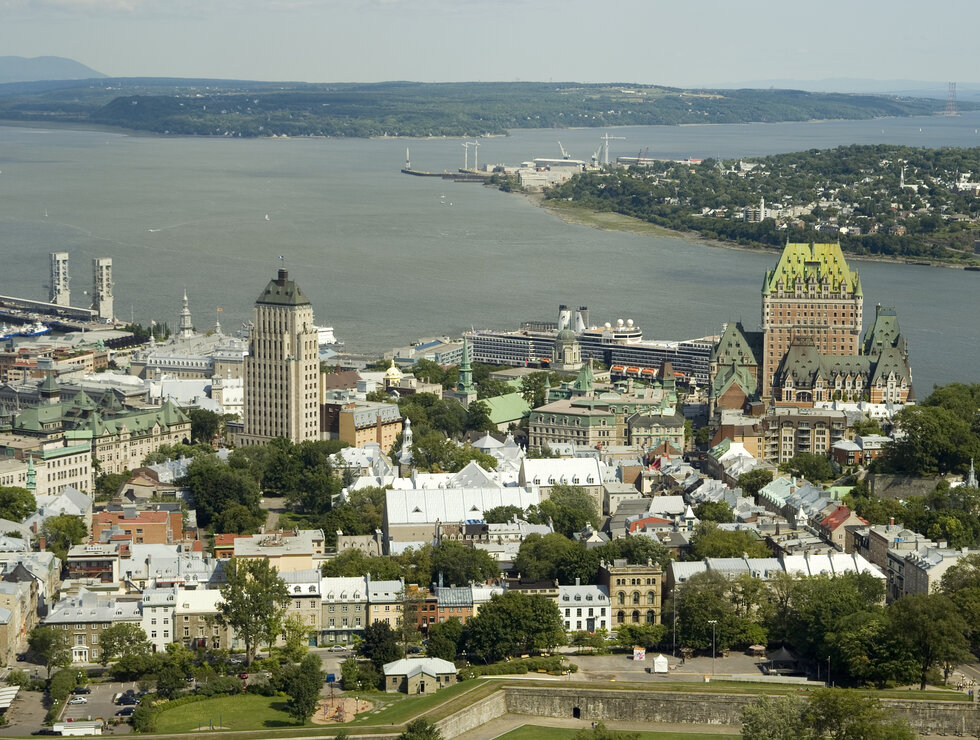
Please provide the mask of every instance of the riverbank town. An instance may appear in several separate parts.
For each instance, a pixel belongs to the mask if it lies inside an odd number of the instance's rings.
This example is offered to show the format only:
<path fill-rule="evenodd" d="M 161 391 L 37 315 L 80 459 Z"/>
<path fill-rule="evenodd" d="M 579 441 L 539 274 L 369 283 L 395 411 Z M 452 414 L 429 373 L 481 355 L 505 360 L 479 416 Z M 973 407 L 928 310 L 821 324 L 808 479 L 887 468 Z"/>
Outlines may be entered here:
<path fill-rule="evenodd" d="M 721 316 L 715 335 L 675 340 L 649 339 L 629 317 L 596 321 L 586 306 L 559 306 L 555 320 L 528 320 L 514 330 L 476 330 L 393 349 L 383 357 L 354 358 L 318 319 L 297 275 L 284 268 L 256 278 L 253 316 L 241 332 L 195 328 L 185 293 L 177 327 L 125 325 L 108 315 L 78 331 L 67 331 L 64 300 L 12 307 L 7 316 L 60 321 L 57 332 L 8 339 L 0 354 L 0 661 L 143 681 L 151 691 L 133 720 L 144 730 L 162 723 L 174 699 L 212 684 L 211 694 L 300 693 L 297 665 L 312 648 L 347 656 L 325 689 L 320 675 L 313 699 L 337 692 L 433 694 L 513 661 L 568 646 L 599 655 L 616 649 L 652 663 L 650 674 L 680 675 L 686 662 L 744 653 L 739 680 L 782 686 L 835 684 L 847 686 L 934 686 L 954 700 L 967 699 L 968 683 L 949 680 L 972 656 L 961 591 L 976 579 L 980 541 L 974 449 L 979 395 L 950 385 L 917 404 L 907 340 L 887 296 L 866 296 L 861 277 L 835 242 L 788 243 L 761 277 L 758 323 Z M 926 655 L 906 636 L 925 619 L 953 637 Z M 880 650 L 857 641 L 855 614 L 893 641 Z M 577 658 L 558 654 L 530 664 L 532 669 L 567 674 Z M 83 716 L 64 699 L 49 706 L 48 721 Z M 932 412 L 959 436 L 941 440 Z M 67 270 L 67 256 L 55 253 L 51 267 Z M 259 671 L 241 668 L 260 654 Z"/>

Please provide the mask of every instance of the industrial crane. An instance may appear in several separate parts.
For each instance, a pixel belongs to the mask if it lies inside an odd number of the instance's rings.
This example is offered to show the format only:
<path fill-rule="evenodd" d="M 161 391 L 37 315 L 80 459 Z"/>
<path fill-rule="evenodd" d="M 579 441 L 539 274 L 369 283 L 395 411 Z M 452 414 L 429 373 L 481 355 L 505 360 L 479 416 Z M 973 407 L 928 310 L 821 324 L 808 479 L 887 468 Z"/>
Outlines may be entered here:
<path fill-rule="evenodd" d="M 558 145 L 562 155 L 562 159 L 569 160 L 570 156 L 559 140 Z"/>
<path fill-rule="evenodd" d="M 603 164 L 608 166 L 609 162 L 609 140 L 625 140 L 626 137 L 616 136 L 611 136 L 607 133 L 599 139 L 604 142 L 604 149 Z"/>

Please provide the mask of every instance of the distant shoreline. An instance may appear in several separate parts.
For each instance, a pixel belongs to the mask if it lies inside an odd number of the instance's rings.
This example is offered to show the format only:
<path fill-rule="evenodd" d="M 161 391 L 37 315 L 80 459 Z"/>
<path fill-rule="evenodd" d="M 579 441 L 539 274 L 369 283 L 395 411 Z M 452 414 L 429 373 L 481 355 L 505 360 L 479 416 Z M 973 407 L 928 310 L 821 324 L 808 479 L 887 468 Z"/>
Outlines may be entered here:
<path fill-rule="evenodd" d="M 613 212 L 597 211 L 582 207 L 565 205 L 557 201 L 547 201 L 541 192 L 519 192 L 528 202 L 549 212 L 566 223 L 608 231 L 620 231 L 642 236 L 680 239 L 688 243 L 730 250 L 778 255 L 782 252 L 781 248 L 764 246 L 750 247 L 726 241 L 704 237 L 694 231 L 679 231 L 646 222 L 636 218 Z M 845 253 L 845 257 L 850 261 L 872 262 L 921 267 L 937 267 L 963 271 L 963 266 L 932 260 L 911 261 L 880 256 Z"/>

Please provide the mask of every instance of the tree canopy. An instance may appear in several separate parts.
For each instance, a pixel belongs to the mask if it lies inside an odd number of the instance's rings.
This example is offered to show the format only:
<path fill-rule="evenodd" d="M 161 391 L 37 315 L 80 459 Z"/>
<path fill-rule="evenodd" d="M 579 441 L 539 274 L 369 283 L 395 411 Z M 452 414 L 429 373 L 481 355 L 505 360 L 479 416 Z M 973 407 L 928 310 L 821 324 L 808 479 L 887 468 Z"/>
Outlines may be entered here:
<path fill-rule="evenodd" d="M 536 651 L 549 650 L 565 643 L 566 638 L 563 621 L 557 605 L 545 596 L 514 591 L 493 595 L 490 602 L 483 606 L 478 613 L 465 623 L 463 640 L 468 654 L 473 655 L 487 663 Z"/>
<path fill-rule="evenodd" d="M 282 630 L 283 620 L 290 600 L 286 584 L 268 559 L 244 559 L 232 558 L 225 563 L 225 583 L 220 587 L 221 599 L 217 618 L 220 623 L 232 627 L 245 646 L 247 663 L 252 663 L 258 646 L 262 641 L 271 645 Z"/>

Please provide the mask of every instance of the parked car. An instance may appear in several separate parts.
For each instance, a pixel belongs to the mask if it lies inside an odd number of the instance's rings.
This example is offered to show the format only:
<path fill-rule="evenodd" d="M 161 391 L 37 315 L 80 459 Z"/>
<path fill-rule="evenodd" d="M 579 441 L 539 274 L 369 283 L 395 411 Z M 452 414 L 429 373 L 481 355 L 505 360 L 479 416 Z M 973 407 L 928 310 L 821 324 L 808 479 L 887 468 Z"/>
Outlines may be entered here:
<path fill-rule="evenodd" d="M 237 675 L 239 676 L 237 677 L 243 680 L 247 680 L 249 678 L 249 674 L 244 672 Z"/>
<path fill-rule="evenodd" d="M 343 645 L 334 645 L 329 648 L 329 652 L 345 652 L 349 649 Z"/>
<path fill-rule="evenodd" d="M 45 727 L 38 730 L 32 732 L 31 735 L 38 736 L 60 736 L 60 732 L 56 732 L 54 729 Z"/>
<path fill-rule="evenodd" d="M 116 712 L 116 716 L 126 717 L 132 716 L 135 711 L 135 706 L 127 706 L 122 709 Z"/>
<path fill-rule="evenodd" d="M 16 655 L 16 659 L 18 662 L 22 662 L 26 661 L 27 657 L 25 653 L 21 653 Z"/>
<path fill-rule="evenodd" d="M 136 696 L 132 695 L 123 695 L 115 702 L 119 705 L 128 706 L 134 706 L 139 704 L 140 700 Z"/>
<path fill-rule="evenodd" d="M 67 701 L 68 705 L 72 705 L 87 704 L 87 699 L 83 696 L 74 696 Z"/>
<path fill-rule="evenodd" d="M 86 686 L 77 687 L 73 690 L 73 694 L 78 695 L 87 694 L 91 694 L 91 688 Z"/>

